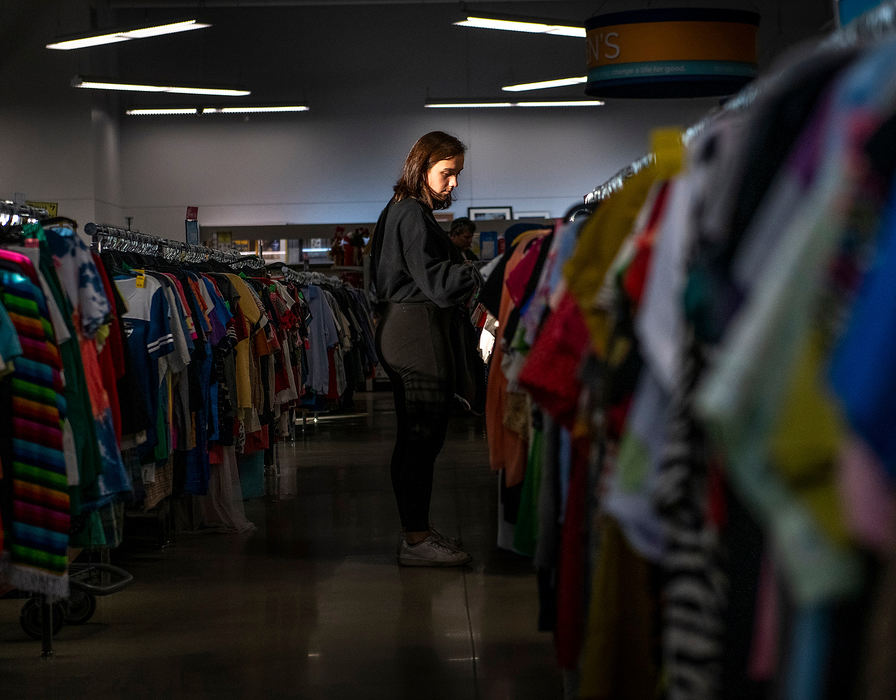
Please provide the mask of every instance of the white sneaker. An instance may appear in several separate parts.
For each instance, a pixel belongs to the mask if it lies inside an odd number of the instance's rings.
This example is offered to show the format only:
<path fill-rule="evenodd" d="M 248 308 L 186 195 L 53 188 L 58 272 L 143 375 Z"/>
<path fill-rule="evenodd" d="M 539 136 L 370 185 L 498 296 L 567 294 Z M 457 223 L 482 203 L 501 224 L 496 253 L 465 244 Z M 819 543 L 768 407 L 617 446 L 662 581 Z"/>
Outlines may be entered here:
<path fill-rule="evenodd" d="M 472 558 L 469 554 L 454 547 L 431 533 L 426 539 L 414 545 L 410 545 L 402 538 L 398 554 L 398 563 L 405 566 L 429 566 L 438 567 L 461 566 L 470 562 Z"/>
<path fill-rule="evenodd" d="M 430 523 L 429 531 L 430 535 L 443 542 L 454 549 L 461 550 L 463 546 L 462 540 L 459 538 L 446 535 L 437 530 L 435 526 Z M 403 530 L 399 534 L 396 551 L 400 555 L 401 545 L 404 541 L 405 531 Z"/>
<path fill-rule="evenodd" d="M 463 548 L 462 539 L 445 535 L 436 529 L 436 527 L 430 522 L 430 533 L 450 546 L 459 550 Z"/>

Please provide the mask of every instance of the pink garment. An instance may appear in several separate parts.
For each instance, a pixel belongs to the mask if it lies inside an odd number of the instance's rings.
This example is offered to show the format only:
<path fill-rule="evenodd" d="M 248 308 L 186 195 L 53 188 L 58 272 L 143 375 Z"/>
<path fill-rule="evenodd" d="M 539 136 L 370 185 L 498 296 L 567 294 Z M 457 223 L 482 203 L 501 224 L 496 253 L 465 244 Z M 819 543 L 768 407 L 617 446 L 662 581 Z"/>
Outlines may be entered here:
<path fill-rule="evenodd" d="M 505 277 L 505 287 L 510 296 L 512 302 L 515 307 L 519 308 L 523 300 L 526 288 L 529 283 L 538 261 L 544 238 L 538 238 L 526 248 L 522 258 L 516 266 Z"/>
<path fill-rule="evenodd" d="M 33 263 L 28 257 L 20 253 L 0 248 L 0 259 L 5 259 L 14 263 L 24 275 L 28 277 L 35 285 L 40 286 L 38 275 Z"/>
<path fill-rule="evenodd" d="M 766 553 L 762 559 L 757 597 L 751 650 L 748 674 L 751 679 L 758 681 L 769 681 L 774 679 L 777 673 L 779 616 L 776 575 L 771 558 Z"/>
<path fill-rule="evenodd" d="M 859 542 L 885 555 L 892 549 L 892 533 L 894 529 L 894 512 L 893 491 L 887 480 L 884 469 L 874 453 L 856 436 L 850 436 L 844 443 L 839 456 L 839 486 L 847 527 Z"/>

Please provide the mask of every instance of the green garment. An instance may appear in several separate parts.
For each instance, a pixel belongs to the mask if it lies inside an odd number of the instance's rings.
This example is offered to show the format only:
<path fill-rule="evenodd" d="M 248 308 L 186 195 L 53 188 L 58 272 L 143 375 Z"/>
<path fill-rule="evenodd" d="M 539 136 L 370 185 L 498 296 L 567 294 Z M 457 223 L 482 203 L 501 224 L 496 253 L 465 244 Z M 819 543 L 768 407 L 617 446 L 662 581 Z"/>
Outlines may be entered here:
<path fill-rule="evenodd" d="M 534 556 L 536 550 L 538 530 L 538 503 L 541 478 L 542 448 L 543 431 L 539 429 L 533 429 L 531 439 L 527 469 L 525 474 L 517 520 L 514 530 L 514 539 L 513 546 L 516 551 L 527 556 Z"/>
<path fill-rule="evenodd" d="M 82 512 L 82 503 L 98 500 L 98 477 L 102 472 L 102 461 L 97 439 L 93 414 L 77 335 L 71 320 L 73 310 L 67 295 L 63 292 L 52 261 L 52 255 L 42 242 L 39 267 L 63 316 L 71 337 L 59 346 L 66 381 L 65 396 L 67 407 L 67 417 L 71 426 L 76 449 L 79 479 L 79 485 L 69 487 L 72 516 Z"/>

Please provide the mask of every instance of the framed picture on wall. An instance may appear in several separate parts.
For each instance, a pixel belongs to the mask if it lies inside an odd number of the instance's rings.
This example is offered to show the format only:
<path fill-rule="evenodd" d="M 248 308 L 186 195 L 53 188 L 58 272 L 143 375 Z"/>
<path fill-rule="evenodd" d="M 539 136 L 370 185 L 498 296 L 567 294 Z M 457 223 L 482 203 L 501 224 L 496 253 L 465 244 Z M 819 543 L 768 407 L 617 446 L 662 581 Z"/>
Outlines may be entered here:
<path fill-rule="evenodd" d="M 512 207 L 508 206 L 496 206 L 492 207 L 468 207 L 467 212 L 467 217 L 474 221 L 497 220 L 511 220 L 513 217 Z"/>

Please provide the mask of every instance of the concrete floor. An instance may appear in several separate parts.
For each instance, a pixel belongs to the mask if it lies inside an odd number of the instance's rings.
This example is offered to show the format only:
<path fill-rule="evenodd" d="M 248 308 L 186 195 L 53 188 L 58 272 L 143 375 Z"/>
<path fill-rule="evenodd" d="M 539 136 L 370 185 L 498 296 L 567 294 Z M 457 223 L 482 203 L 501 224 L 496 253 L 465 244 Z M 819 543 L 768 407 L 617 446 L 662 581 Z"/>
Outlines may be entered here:
<path fill-rule="evenodd" d="M 0 698 L 143 698 L 176 697 L 376 699 L 447 698 L 542 700 L 562 697 L 561 679 L 555 663 L 550 633 L 538 632 L 536 584 L 529 560 L 496 548 L 497 479 L 488 469 L 483 420 L 464 416 L 454 419 L 437 470 L 431 518 L 444 533 L 461 537 L 475 560 L 462 569 L 406 569 L 395 565 L 398 525 L 387 468 L 395 425 L 390 393 L 358 394 L 355 405 L 367 415 L 309 425 L 295 442 L 281 445 L 280 497 L 249 500 L 245 511 L 258 528 L 250 534 L 181 534 L 164 550 L 141 547 L 120 550 L 115 561 L 135 575 L 135 583 L 119 593 L 99 599 L 96 613 L 85 626 L 64 626 L 55 639 L 53 659 L 40 659 L 40 643 L 26 636 L 17 622 L 22 600 L 0 600 Z"/>

